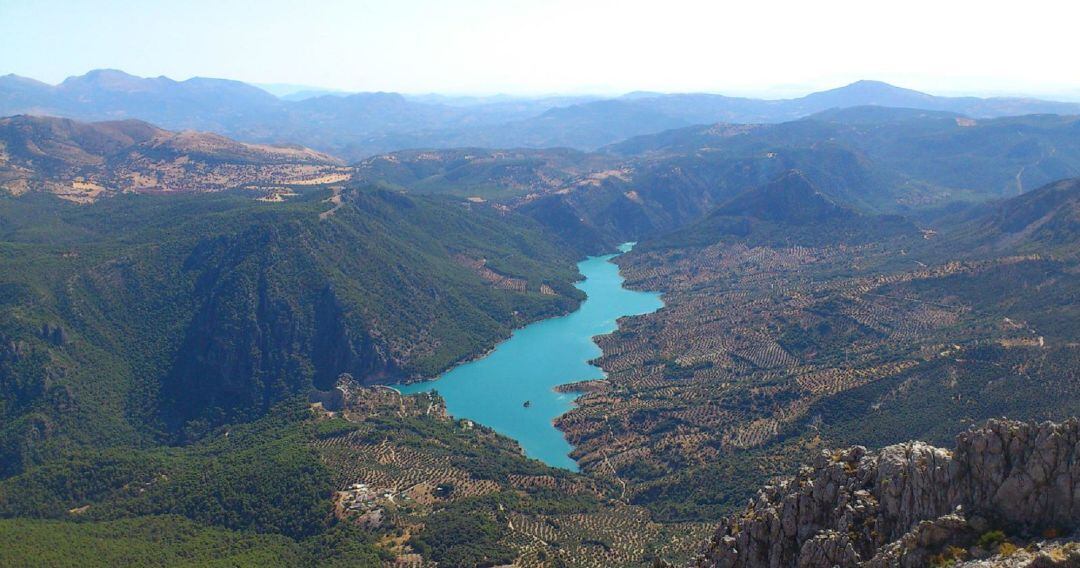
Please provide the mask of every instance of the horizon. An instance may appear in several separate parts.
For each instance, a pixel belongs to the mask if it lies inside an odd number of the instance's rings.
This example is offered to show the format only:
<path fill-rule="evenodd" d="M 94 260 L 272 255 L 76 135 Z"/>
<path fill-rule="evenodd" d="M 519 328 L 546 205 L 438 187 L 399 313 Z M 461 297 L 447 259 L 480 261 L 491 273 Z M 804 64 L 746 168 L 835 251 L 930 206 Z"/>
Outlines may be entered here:
<path fill-rule="evenodd" d="M 193 0 L 0 0 L 0 464 L 0 566 L 253 566 L 607 568 L 1080 567 L 1080 65 L 1072 45 L 1079 8 L 1061 2 L 716 0 Z"/>
<path fill-rule="evenodd" d="M 756 94 L 752 92 L 686 91 L 639 89 L 606 93 L 596 92 L 558 92 L 517 93 L 509 92 L 389 91 L 385 90 L 351 91 L 322 86 L 288 83 L 264 83 L 247 81 L 230 77 L 220 77 L 201 75 L 179 78 L 166 75 L 138 75 L 119 68 L 96 68 L 52 82 L 12 72 L 0 74 L 0 77 L 10 76 L 28 79 L 56 87 L 68 80 L 79 78 L 97 72 L 117 72 L 140 79 L 167 79 L 178 83 L 194 79 L 237 81 L 259 89 L 279 98 L 299 93 L 316 93 L 310 96 L 343 96 L 368 93 L 388 93 L 411 97 L 431 97 L 522 100 L 567 97 L 574 97 L 604 99 L 618 98 L 640 93 L 660 96 L 685 94 L 725 96 L 767 100 L 785 100 L 796 99 L 817 93 L 848 88 L 860 83 L 875 83 L 902 90 L 909 90 L 937 97 L 1018 98 L 1027 98 L 1048 100 L 1055 97 L 1062 102 L 1080 102 L 1080 91 L 1073 93 L 1050 93 L 967 91 L 952 92 L 916 89 L 906 85 L 873 78 L 862 78 L 835 85 L 803 90 L 787 87 L 783 94 Z"/>
<path fill-rule="evenodd" d="M 0 7 L 0 32 L 18 59 L 0 63 L 0 71 L 55 84 L 93 69 L 112 68 L 143 77 L 167 76 L 178 81 L 193 77 L 227 78 L 255 85 L 286 84 L 320 90 L 464 96 L 610 96 L 638 91 L 711 93 L 760 98 L 790 98 L 868 79 L 943 96 L 1023 96 L 1065 99 L 1080 99 L 1080 87 L 1078 63 L 1070 58 L 1069 23 L 1080 10 L 1045 0 L 1032 1 L 1022 12 L 967 1 L 941 6 L 922 0 L 899 9 L 842 1 L 810 6 L 788 0 L 767 5 L 717 5 L 681 0 L 661 11 L 646 3 L 468 0 L 447 5 L 429 0 L 409 0 L 397 3 L 324 1 L 315 9 L 272 0 L 251 11 L 243 2 L 212 3 L 199 0 L 184 6 L 146 5 L 117 0 L 81 5 L 59 0 L 13 0 Z M 919 38 L 908 36 L 907 29 L 919 29 Z"/>

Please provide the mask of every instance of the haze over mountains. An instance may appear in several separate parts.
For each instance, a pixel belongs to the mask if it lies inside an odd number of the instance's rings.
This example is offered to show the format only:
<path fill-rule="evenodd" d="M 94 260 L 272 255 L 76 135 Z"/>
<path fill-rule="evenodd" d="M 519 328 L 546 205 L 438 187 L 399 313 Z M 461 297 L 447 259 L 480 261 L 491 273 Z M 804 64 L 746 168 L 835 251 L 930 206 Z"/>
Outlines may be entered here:
<path fill-rule="evenodd" d="M 200 192 L 245 188 L 266 199 L 278 199 L 307 187 L 342 183 L 350 179 L 416 193 L 441 193 L 484 200 L 529 215 L 584 250 L 600 252 L 619 242 L 657 236 L 697 221 L 713 209 L 795 170 L 831 201 L 860 213 L 922 215 L 921 211 L 959 201 L 981 201 L 1014 195 L 1063 178 L 1080 176 L 1080 119 L 1051 115 L 972 119 L 948 112 L 878 107 L 855 107 L 822 112 L 803 119 L 775 124 L 694 126 L 635 137 L 591 153 L 570 149 L 484 149 L 406 150 L 375 156 L 347 166 L 320 152 L 293 145 L 274 146 L 242 143 L 212 133 L 172 132 L 135 120 L 83 123 L 67 119 L 21 116 L 0 120 L 0 182 L 9 192 L 44 191 L 82 201 L 113 193 Z"/>
<path fill-rule="evenodd" d="M 871 105 L 955 112 L 975 119 L 1026 114 L 1080 114 L 1080 104 L 1016 98 L 939 97 L 873 81 L 861 81 L 844 87 L 787 100 L 765 100 L 709 94 L 633 93 L 609 100 L 574 97 L 519 99 L 424 96 L 405 96 L 394 93 L 363 93 L 279 98 L 254 86 L 232 80 L 200 78 L 177 81 L 164 77 L 140 78 L 115 70 L 97 70 L 65 80 L 56 86 L 14 75 L 0 76 L 0 115 L 45 114 L 87 120 L 141 119 L 171 130 L 193 129 L 214 132 L 249 142 L 301 144 L 351 160 L 405 148 L 490 147 L 565 147 L 590 150 L 634 136 L 697 124 L 728 123 L 774 123 L 792 120 L 834 108 Z"/>
<path fill-rule="evenodd" d="M 1050 101 L 937 97 L 870 81 L 787 100 L 635 92 L 616 98 L 304 93 L 283 85 L 280 97 L 236 80 L 141 78 L 103 69 L 53 86 L 10 75 L 0 82 L 0 565 L 99 551 L 104 564 L 158 564 L 163 540 L 178 563 L 229 561 L 238 565 L 660 567 L 670 562 L 754 566 L 806 556 L 808 568 L 852 567 L 904 540 L 908 528 L 984 500 L 943 498 L 955 489 L 917 459 L 906 470 L 936 506 L 900 514 L 886 505 L 894 483 L 875 481 L 898 451 L 830 453 L 826 448 L 859 444 L 878 448 L 916 438 L 939 444 L 991 417 L 1064 421 L 1080 411 L 1080 105 Z M 627 287 L 663 293 L 663 309 L 618 320 L 617 331 L 595 338 L 604 379 L 559 386 L 576 404 L 553 423 L 571 442 L 578 473 L 525 458 L 515 442 L 448 410 L 438 394 L 404 395 L 387 385 L 433 377 L 488 351 L 524 324 L 576 310 L 583 301 L 574 262 L 631 240 L 639 243 L 616 260 Z M 735 524 L 723 522 L 763 485 L 821 454 L 793 496 L 760 497 Z M 1070 437 L 1058 447 L 1029 437 L 1016 451 L 1077 449 L 1075 420 L 1062 427 L 1008 426 Z M 1002 522 L 993 543 L 1041 546 L 1029 527 Z M 985 538 L 966 529 L 917 550 L 931 557 Z M 1065 491 L 1078 485 L 1075 450 L 1054 474 Z M 1080 528 L 1080 510 L 1070 504 L 1049 529 Z M 1017 493 L 1038 501 L 1045 479 Z M 831 510 L 851 531 L 835 534 Z"/>
<path fill-rule="evenodd" d="M 615 242 L 656 237 L 687 226 L 739 196 L 752 196 L 755 190 L 794 170 L 831 201 L 862 214 L 917 214 L 921 211 L 960 201 L 983 201 L 1018 194 L 1062 178 L 1080 176 L 1079 122 L 1076 118 L 1048 115 L 973 120 L 950 113 L 878 107 L 854 107 L 778 124 L 696 126 L 633 138 L 592 153 L 569 150 L 499 150 L 463 149 L 393 152 L 356 163 L 356 175 L 372 183 L 377 181 L 420 193 L 447 193 L 463 196 L 482 196 L 527 213 L 588 249 L 587 242 L 601 249 Z"/>

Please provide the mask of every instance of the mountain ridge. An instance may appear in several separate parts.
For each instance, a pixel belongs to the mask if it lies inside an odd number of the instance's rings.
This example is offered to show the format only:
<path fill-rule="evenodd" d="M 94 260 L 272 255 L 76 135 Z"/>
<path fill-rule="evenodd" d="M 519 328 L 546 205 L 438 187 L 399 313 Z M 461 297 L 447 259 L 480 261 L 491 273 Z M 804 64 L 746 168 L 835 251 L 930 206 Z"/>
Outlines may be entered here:
<path fill-rule="evenodd" d="M 976 118 L 1038 113 L 1080 114 L 1080 104 L 1014 97 L 940 97 L 875 81 L 862 81 L 796 98 L 769 100 L 704 93 L 635 93 L 593 100 L 570 97 L 523 98 L 519 101 L 475 100 L 468 104 L 449 104 L 453 99 L 385 93 L 350 93 L 308 97 L 293 101 L 277 97 L 251 84 L 225 79 L 195 77 L 178 82 L 166 77 L 144 78 L 107 68 L 68 78 L 56 86 L 14 75 L 0 77 L 0 116 L 24 113 L 54 114 L 82 120 L 137 118 L 171 129 L 203 129 L 250 142 L 279 142 L 290 140 L 350 159 L 359 159 L 383 152 L 422 147 L 437 148 L 460 146 L 546 147 L 563 145 L 587 151 L 635 136 L 685 125 L 722 122 L 745 123 L 774 123 L 797 119 L 832 108 L 873 104 L 955 112 Z M 395 111 L 382 117 L 371 111 L 387 102 L 385 96 L 394 96 Z M 620 128 L 595 128 L 616 123 Z"/>
<path fill-rule="evenodd" d="M 337 158 L 298 146 L 273 146 L 238 142 L 217 134 L 192 131 L 172 132 L 136 119 L 87 123 L 61 118 L 19 115 L 0 120 L 0 188 L 15 195 L 31 191 L 46 191 L 77 202 L 91 201 L 105 195 L 127 192 L 217 191 L 248 185 L 277 187 L 282 193 L 287 185 L 304 185 L 345 181 L 351 174 Z"/>
<path fill-rule="evenodd" d="M 817 246 L 861 243 L 883 240 L 905 234 L 916 235 L 916 227 L 905 219 L 894 215 L 870 215 L 864 214 L 821 191 L 800 170 L 792 169 L 781 174 L 769 182 L 738 194 L 711 210 L 700 220 L 648 242 L 642 250 L 692 246 L 709 246 L 725 240 L 753 246 Z"/>

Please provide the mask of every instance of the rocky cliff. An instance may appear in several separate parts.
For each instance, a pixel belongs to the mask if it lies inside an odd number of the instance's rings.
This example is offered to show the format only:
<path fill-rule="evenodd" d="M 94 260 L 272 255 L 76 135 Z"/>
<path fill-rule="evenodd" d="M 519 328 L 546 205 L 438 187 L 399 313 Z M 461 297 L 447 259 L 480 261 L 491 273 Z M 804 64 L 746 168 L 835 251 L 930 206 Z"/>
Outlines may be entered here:
<path fill-rule="evenodd" d="M 888 567 L 957 566 L 966 561 L 971 566 L 1080 566 L 1080 548 L 1060 538 L 1080 525 L 1080 422 L 1075 418 L 1060 424 L 993 421 L 958 436 L 955 450 L 939 449 L 917 441 L 889 446 L 874 454 L 859 446 L 840 451 L 824 452 L 794 477 L 764 489 L 742 513 L 725 519 L 697 564 L 702 567 Z"/>

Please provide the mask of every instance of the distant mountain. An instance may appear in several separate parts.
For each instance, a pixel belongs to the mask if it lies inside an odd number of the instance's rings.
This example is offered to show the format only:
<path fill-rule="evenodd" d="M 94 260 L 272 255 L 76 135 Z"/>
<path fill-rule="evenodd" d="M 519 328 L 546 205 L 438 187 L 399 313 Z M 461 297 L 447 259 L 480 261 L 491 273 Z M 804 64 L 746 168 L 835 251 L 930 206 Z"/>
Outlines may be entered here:
<path fill-rule="evenodd" d="M 939 97 L 872 81 L 862 81 L 840 88 L 791 99 L 767 100 L 709 94 L 663 94 L 639 92 L 612 99 L 589 97 L 455 97 L 432 95 L 403 96 L 395 93 L 359 93 L 348 95 L 293 91 L 280 98 L 264 90 L 234 80 L 200 78 L 177 81 L 164 77 L 140 78 L 115 70 L 96 70 L 54 86 L 12 75 L 0 77 L 0 115 L 47 114 L 86 120 L 141 119 L 171 129 L 206 130 L 250 142 L 270 143 L 295 142 L 352 160 L 401 149 L 467 147 L 568 147 L 587 151 L 637 136 L 694 124 L 729 123 L 781 123 L 835 108 L 874 105 L 958 113 L 975 119 L 1028 114 L 1080 114 L 1080 104 L 1020 98 Z"/>
<path fill-rule="evenodd" d="M 710 94 L 674 94 L 632 93 L 613 100 L 591 101 L 552 108 L 539 116 L 484 129 L 454 129 L 427 133 L 427 146 L 472 145 L 492 147 L 529 147 L 562 146 L 590 150 L 640 134 L 654 133 L 687 125 L 722 123 L 749 124 L 766 124 L 790 121 L 833 109 L 866 106 L 898 107 L 984 118 L 1028 114 L 1080 114 L 1080 104 L 1050 102 L 1031 99 L 994 99 L 938 97 L 873 81 L 861 81 L 847 86 L 794 99 L 778 100 L 762 100 Z M 412 143 L 422 144 L 426 139 L 419 138 Z"/>
<path fill-rule="evenodd" d="M 166 77 L 144 78 L 133 76 L 117 70 L 96 70 L 79 77 L 71 77 L 54 87 L 49 87 L 41 93 L 47 103 L 38 107 L 46 113 L 86 120 L 107 120 L 129 118 L 137 118 L 174 129 L 198 129 L 221 133 L 240 132 L 264 121 L 282 119 L 280 103 L 275 96 L 243 82 L 220 79 L 194 78 L 183 81 L 175 81 Z M 3 114 L 16 114 L 24 109 L 4 109 Z"/>
<path fill-rule="evenodd" d="M 216 134 L 191 131 L 171 132 L 137 120 L 129 120 L 88 123 L 59 118 L 22 115 L 0 120 L 0 188 L 16 195 L 30 191 L 47 191 L 75 201 L 92 200 L 103 194 L 126 192 L 214 191 L 248 185 L 305 185 L 346 180 L 351 175 L 336 158 L 299 146 L 275 146 L 241 143 Z"/>
<path fill-rule="evenodd" d="M 604 145 L 606 141 L 623 139 L 640 134 L 685 126 L 688 122 L 641 105 L 618 100 L 605 100 L 552 109 L 535 118 L 506 125 L 497 138 L 498 146 L 525 146 L 529 147 L 560 146 L 591 149 Z"/>
<path fill-rule="evenodd" d="M 884 210 L 922 206 L 957 199 L 977 200 L 1017 194 L 1057 179 L 1080 176 L 1080 118 L 1044 115 L 975 120 L 948 112 L 876 107 L 856 107 L 826 111 L 801 120 L 773 125 L 729 125 L 697 126 L 635 138 L 604 148 L 607 152 L 624 156 L 678 159 L 692 154 L 696 161 L 725 161 L 738 158 L 776 159 L 832 147 L 850 152 L 867 167 L 890 181 L 878 187 L 867 187 L 858 195 L 847 196 L 853 201 Z"/>
<path fill-rule="evenodd" d="M 1080 103 L 1058 102 L 1017 98 L 940 97 L 875 81 L 865 81 L 792 99 L 766 100 L 706 94 L 679 94 L 632 97 L 633 103 L 693 123 L 773 123 L 793 120 L 830 109 L 870 105 L 953 112 L 976 118 L 988 118 L 1029 114 L 1080 114 Z"/>
<path fill-rule="evenodd" d="M 51 86 L 8 75 L 0 80 L 0 116 L 25 113 L 57 115 L 83 120 L 107 120 L 137 118 L 171 129 L 192 129 L 209 131 L 248 141 L 277 143 L 296 142 L 325 149 L 339 149 L 349 143 L 388 129 L 415 129 L 442 126 L 459 113 L 447 107 L 405 102 L 399 95 L 363 94 L 347 97 L 328 95 L 293 102 L 283 100 L 259 88 L 240 82 L 221 79 L 199 78 L 177 81 L 165 77 L 140 78 L 115 70 L 96 70 Z M 394 104 L 407 108 L 403 111 L 395 111 Z"/>
<path fill-rule="evenodd" d="M 489 108 L 497 108 L 502 107 L 509 108 L 532 109 L 532 115 L 539 114 L 550 108 L 570 106 L 576 104 L 582 104 L 604 99 L 603 97 L 588 95 L 564 95 L 522 96 L 503 94 L 484 96 L 460 95 L 446 95 L 434 93 L 427 94 L 409 94 L 403 95 L 410 100 L 424 103 L 466 107 L 483 106 Z"/>
<path fill-rule="evenodd" d="M 305 90 L 301 91 L 292 92 L 283 95 L 279 95 L 279 98 L 286 101 L 296 102 L 318 97 L 327 96 L 347 96 L 348 93 L 325 90 Z"/>
<path fill-rule="evenodd" d="M 586 100 L 579 97 L 536 100 L 502 100 L 472 104 L 444 104 L 439 99 L 423 100 L 394 93 L 308 93 L 280 98 L 264 90 L 241 82 L 197 77 L 179 82 L 164 77 L 140 78 L 115 70 L 96 70 L 54 86 L 12 75 L 0 77 L 0 115 L 45 114 L 85 120 L 141 119 L 171 129 L 193 129 L 210 131 L 247 141 L 266 143 L 295 142 L 355 158 L 403 148 L 439 145 L 444 147 L 464 145 L 466 139 L 485 140 L 486 133 L 469 134 L 475 129 L 538 116 L 555 105 Z"/>
<path fill-rule="evenodd" d="M 822 193 L 800 172 L 791 170 L 771 182 L 739 194 L 710 212 L 703 219 L 670 234 L 648 242 L 645 246 L 649 250 L 659 248 L 705 246 L 726 240 L 745 243 L 751 246 L 823 246 L 839 244 L 855 244 L 886 239 L 903 234 L 910 236 L 918 235 L 914 225 L 900 217 L 879 215 L 865 215 L 840 204 L 833 198 Z"/>
<path fill-rule="evenodd" d="M 403 121 L 399 129 L 389 129 L 384 133 L 357 141 L 344 150 L 347 155 L 360 156 L 400 148 L 431 148 L 440 149 L 466 147 L 539 149 L 561 147 L 583 150 L 595 149 L 611 142 L 642 134 L 683 126 L 690 123 L 653 110 L 619 100 L 602 100 L 562 107 L 542 108 L 536 104 L 475 105 L 466 107 L 438 107 L 443 114 L 439 117 L 428 107 L 401 109 L 409 120 L 421 119 L 411 127 Z M 421 131 L 419 122 L 437 123 L 436 119 L 444 121 L 441 127 Z M 350 124 L 363 124 L 355 121 Z"/>
<path fill-rule="evenodd" d="M 16 114 L 20 112 L 39 113 L 46 114 L 53 105 L 54 93 L 54 87 L 45 83 L 32 79 L 11 74 L 0 76 L 0 109 L 4 110 L 3 114 Z"/>
<path fill-rule="evenodd" d="M 913 90 L 897 87 L 880 81 L 862 80 L 845 86 L 810 94 L 794 100 L 799 101 L 800 105 L 807 109 L 820 108 L 838 108 L 869 105 L 908 108 L 921 108 L 926 109 L 936 104 L 935 101 L 944 99 Z"/>
<path fill-rule="evenodd" d="M 385 183 L 424 193 L 442 193 L 498 199 L 557 191 L 595 173 L 618 167 L 619 159 L 600 154 L 590 154 L 569 149 L 528 150 L 490 150 L 478 148 L 460 148 L 444 150 L 406 150 L 365 159 L 355 165 L 357 177 L 373 183 Z"/>
<path fill-rule="evenodd" d="M 366 182 L 383 182 L 414 191 L 485 197 L 531 215 L 561 234 L 607 243 L 657 236 L 692 223 L 741 194 L 766 185 L 791 170 L 798 170 L 814 188 L 843 206 L 865 214 L 899 213 L 909 216 L 956 201 L 980 202 L 1022 193 L 1058 179 L 1080 176 L 1080 118 L 1045 115 L 974 120 L 951 112 L 866 106 L 828 110 L 804 119 L 781 124 L 693 126 L 630 139 L 597 153 L 525 149 L 498 151 L 477 149 L 405 151 L 369 158 L 356 166 Z"/>
<path fill-rule="evenodd" d="M 255 83 L 252 85 L 282 99 L 294 101 L 326 95 L 346 95 L 348 92 L 335 89 L 330 89 L 305 85 L 285 83 Z"/>
<path fill-rule="evenodd" d="M 816 147 L 771 156 L 764 152 L 726 155 L 717 153 L 666 156 L 662 159 L 632 158 L 580 177 L 558 190 L 536 195 L 511 205 L 560 224 L 554 230 L 578 233 L 596 231 L 617 242 L 655 236 L 695 222 L 708 212 L 750 189 L 760 187 L 776 179 L 789 170 L 797 170 L 817 187 L 823 188 L 829 196 L 861 209 L 870 209 L 865 203 L 867 195 L 879 195 L 897 184 L 895 180 L 849 150 L 831 145 Z"/>

